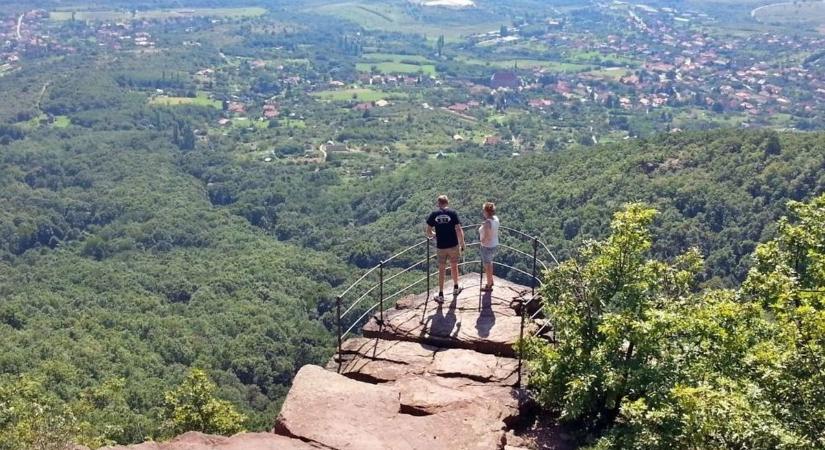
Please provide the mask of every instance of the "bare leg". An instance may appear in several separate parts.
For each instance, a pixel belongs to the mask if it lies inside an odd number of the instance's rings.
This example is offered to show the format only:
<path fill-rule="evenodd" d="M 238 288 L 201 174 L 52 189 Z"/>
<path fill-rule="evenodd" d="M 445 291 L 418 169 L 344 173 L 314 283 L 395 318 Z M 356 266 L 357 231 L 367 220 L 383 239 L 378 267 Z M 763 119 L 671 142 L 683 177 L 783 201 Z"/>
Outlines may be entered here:
<path fill-rule="evenodd" d="M 487 279 L 487 285 L 492 287 L 493 283 L 493 264 L 491 263 L 485 263 L 484 266 L 485 271 Z"/>
<path fill-rule="evenodd" d="M 451 261 L 451 273 L 454 284 L 454 285 L 458 285 L 459 274 L 458 269 L 458 263 L 457 258 L 451 258 L 450 263 Z"/>
<path fill-rule="evenodd" d="M 447 261 L 442 260 L 440 261 L 439 262 L 439 293 L 443 292 L 444 284 L 445 280 L 446 262 Z"/>

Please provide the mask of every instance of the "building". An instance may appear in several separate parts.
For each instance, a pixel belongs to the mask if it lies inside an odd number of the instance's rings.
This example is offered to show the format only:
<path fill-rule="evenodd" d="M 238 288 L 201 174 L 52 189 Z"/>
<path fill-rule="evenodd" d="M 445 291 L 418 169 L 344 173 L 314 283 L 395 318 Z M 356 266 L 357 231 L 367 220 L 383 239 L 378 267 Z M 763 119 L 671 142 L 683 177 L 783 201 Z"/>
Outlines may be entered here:
<path fill-rule="evenodd" d="M 517 89 L 521 83 L 519 77 L 513 72 L 496 72 L 491 78 L 490 83 L 490 87 L 494 89 L 506 88 L 509 89 Z"/>
<path fill-rule="evenodd" d="M 323 150 L 328 153 L 335 153 L 348 152 L 348 148 L 346 144 L 342 143 L 336 143 L 329 141 L 325 144 L 321 146 Z"/>
<path fill-rule="evenodd" d="M 502 143 L 502 140 L 500 136 L 497 136 L 494 135 L 490 136 L 486 136 L 484 141 L 484 145 L 493 146 L 498 145 Z"/>

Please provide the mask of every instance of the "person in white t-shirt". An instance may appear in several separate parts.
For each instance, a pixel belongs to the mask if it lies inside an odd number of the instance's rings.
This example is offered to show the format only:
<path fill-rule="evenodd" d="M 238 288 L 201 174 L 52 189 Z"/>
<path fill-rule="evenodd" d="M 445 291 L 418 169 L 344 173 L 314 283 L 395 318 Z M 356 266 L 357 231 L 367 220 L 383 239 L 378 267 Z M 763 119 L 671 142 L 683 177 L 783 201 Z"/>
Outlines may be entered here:
<path fill-rule="evenodd" d="M 493 279 L 493 259 L 496 253 L 499 242 L 499 238 L 498 234 L 499 228 L 499 219 L 496 215 L 496 207 L 494 203 L 490 202 L 485 202 L 483 206 L 483 211 L 484 221 L 482 225 L 479 229 L 481 258 L 488 283 L 480 290 L 487 292 L 492 291 L 494 282 Z"/>

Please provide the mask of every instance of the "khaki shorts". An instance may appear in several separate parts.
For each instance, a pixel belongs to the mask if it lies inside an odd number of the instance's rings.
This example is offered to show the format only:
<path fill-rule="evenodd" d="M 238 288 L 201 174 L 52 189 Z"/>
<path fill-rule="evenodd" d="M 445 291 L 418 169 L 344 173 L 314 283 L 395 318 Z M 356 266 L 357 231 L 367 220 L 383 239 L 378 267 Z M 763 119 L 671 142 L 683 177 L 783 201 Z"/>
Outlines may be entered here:
<path fill-rule="evenodd" d="M 446 260 L 449 259 L 453 262 L 457 263 L 459 262 L 460 254 L 459 246 L 454 246 L 454 247 L 443 249 L 437 249 L 437 258 L 439 265 L 446 263 Z"/>

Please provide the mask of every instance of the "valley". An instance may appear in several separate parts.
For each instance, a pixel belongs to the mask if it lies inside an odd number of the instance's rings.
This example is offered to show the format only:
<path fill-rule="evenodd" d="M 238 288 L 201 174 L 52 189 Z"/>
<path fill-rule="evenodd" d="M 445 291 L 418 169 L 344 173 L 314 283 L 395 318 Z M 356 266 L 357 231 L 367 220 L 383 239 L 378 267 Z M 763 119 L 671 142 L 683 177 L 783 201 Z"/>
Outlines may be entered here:
<path fill-rule="evenodd" d="M 630 3 L 617 1 L 529 0 L 332 0 L 81 2 L 38 0 L 29 4 L 0 3 L 0 370 L 0 450 L 34 447 L 38 433 L 92 447 L 167 439 L 189 429 L 174 404 L 191 389 L 209 393 L 231 421 L 201 432 L 269 431 L 296 374 L 305 364 L 325 365 L 335 353 L 336 298 L 354 279 L 422 237 L 423 221 L 438 195 L 446 193 L 466 224 L 479 222 L 482 202 L 496 201 L 503 224 L 539 236 L 562 261 L 574 261 L 616 231 L 610 217 L 637 201 L 656 209 L 643 273 L 654 286 L 662 272 L 696 281 L 672 303 L 699 323 L 741 306 L 737 318 L 762 316 L 727 299 L 766 298 L 754 274 L 794 252 L 758 250 L 790 230 L 784 217 L 825 192 L 825 40 L 818 2 L 769 5 L 764 2 L 699 1 Z M 818 233 L 795 242 L 813 249 L 794 269 L 811 273 L 775 287 L 811 291 L 797 299 L 821 315 Z M 775 320 L 747 337 L 753 345 L 731 357 L 730 367 L 758 367 L 725 374 L 738 382 L 766 369 L 760 357 L 775 350 Z M 769 423 L 804 444 L 819 428 L 779 411 Z M 529 266 L 515 254 L 503 253 L 497 276 L 523 285 Z M 396 277 L 387 292 L 423 275 L 419 270 L 401 274 L 407 259 L 385 269 Z M 779 400 L 747 397 L 733 381 L 730 389 L 768 412 Z M 682 255 L 694 250 L 702 257 L 702 267 L 682 268 Z M 690 332 L 721 343 L 717 333 L 690 328 Z M 708 355 L 704 354 L 671 363 L 684 368 Z M 542 274 L 562 287 L 558 272 Z M 675 344 L 668 354 L 693 351 Z M 680 303 L 695 294 L 697 307 Z"/>

